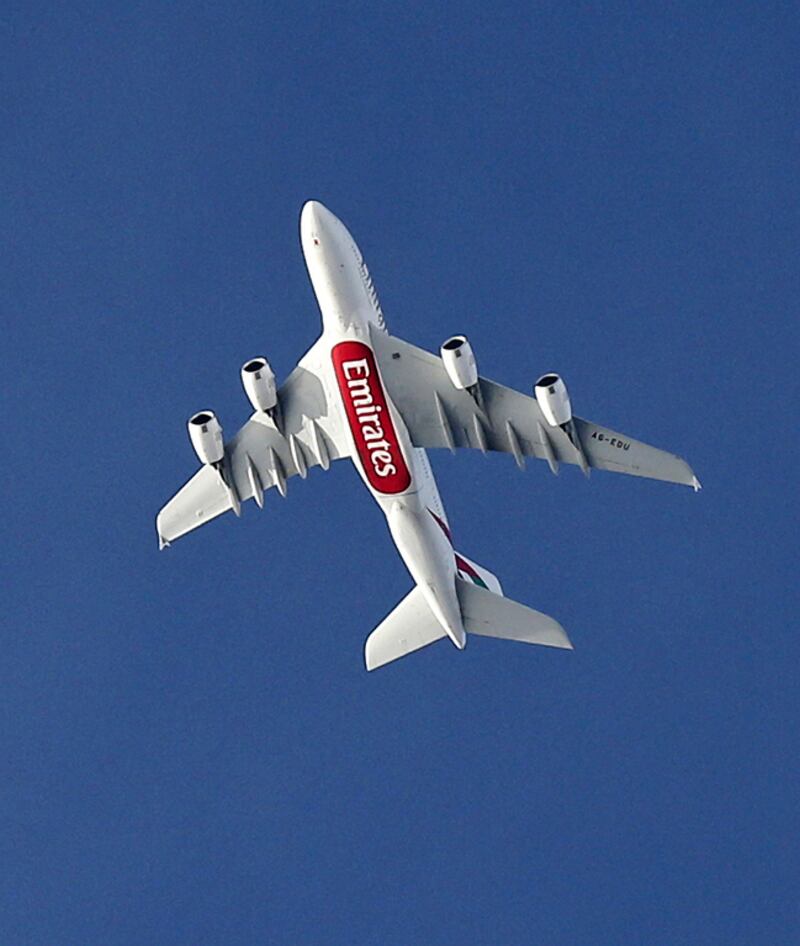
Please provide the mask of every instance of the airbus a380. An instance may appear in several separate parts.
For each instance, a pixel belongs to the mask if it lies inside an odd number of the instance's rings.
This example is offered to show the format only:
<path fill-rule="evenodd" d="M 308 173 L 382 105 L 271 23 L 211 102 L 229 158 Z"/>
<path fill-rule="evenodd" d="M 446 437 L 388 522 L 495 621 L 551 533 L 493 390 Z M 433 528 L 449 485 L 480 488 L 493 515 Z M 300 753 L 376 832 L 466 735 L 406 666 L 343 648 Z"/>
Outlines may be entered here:
<path fill-rule="evenodd" d="M 160 548 L 229 509 L 239 516 L 242 503 L 251 498 L 263 509 L 265 490 L 273 487 L 285 497 L 288 478 L 348 457 L 386 517 L 390 533 L 416 585 L 367 638 L 364 659 L 369 671 L 445 637 L 462 650 L 469 633 L 561 648 L 572 648 L 564 629 L 554 619 L 504 597 L 498 577 L 454 549 L 448 521 L 426 453 L 428 448 L 469 448 L 510 453 L 522 469 L 528 456 L 543 459 L 556 474 L 561 463 L 577 464 L 587 476 L 592 467 L 701 488 L 685 460 L 573 415 L 565 382 L 553 372 L 538 378 L 531 398 L 480 376 L 470 342 L 461 334 L 445 340 L 437 356 L 390 335 L 364 258 L 344 224 L 318 201 L 308 201 L 301 211 L 300 230 L 302 249 L 322 317 L 322 334 L 279 389 L 266 357 L 253 358 L 243 365 L 240 378 L 255 413 L 227 444 L 217 417 L 208 409 L 189 419 L 187 430 L 202 467 L 158 513 L 157 528 Z"/>

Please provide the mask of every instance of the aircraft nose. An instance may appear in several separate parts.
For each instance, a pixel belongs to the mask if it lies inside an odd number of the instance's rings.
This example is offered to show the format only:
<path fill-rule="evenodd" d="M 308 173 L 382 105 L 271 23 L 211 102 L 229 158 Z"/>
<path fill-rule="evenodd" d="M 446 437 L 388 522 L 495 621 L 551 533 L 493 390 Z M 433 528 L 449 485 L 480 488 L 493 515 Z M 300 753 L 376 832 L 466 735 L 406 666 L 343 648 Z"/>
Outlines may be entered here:
<path fill-rule="evenodd" d="M 303 244 L 311 246 L 319 246 L 326 236 L 332 231 L 336 218 L 320 201 L 310 200 L 304 204 L 301 214 L 301 233 Z"/>

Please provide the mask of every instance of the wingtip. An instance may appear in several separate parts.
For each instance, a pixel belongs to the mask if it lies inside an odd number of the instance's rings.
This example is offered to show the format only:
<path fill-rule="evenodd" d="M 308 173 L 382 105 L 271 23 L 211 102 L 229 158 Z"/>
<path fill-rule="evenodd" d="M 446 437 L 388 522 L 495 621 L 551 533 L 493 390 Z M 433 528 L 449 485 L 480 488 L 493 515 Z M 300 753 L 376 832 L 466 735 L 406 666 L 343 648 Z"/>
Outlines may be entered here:
<path fill-rule="evenodd" d="M 693 475 L 692 484 L 691 484 L 695 493 L 699 492 L 702 488 L 702 485 L 696 475 Z"/>
<path fill-rule="evenodd" d="M 169 547 L 170 543 L 163 535 L 163 524 L 164 526 L 163 518 L 164 510 L 162 509 L 156 517 L 155 523 L 158 542 L 159 551 Z"/>

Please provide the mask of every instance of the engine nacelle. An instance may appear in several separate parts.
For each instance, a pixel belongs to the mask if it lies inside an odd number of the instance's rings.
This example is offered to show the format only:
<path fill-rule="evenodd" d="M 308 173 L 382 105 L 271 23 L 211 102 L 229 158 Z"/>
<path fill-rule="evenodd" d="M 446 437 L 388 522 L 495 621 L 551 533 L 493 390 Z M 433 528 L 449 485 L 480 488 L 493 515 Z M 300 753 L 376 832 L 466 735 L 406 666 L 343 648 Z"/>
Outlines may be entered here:
<path fill-rule="evenodd" d="M 193 447 L 198 457 L 203 464 L 211 465 L 219 463 L 223 459 L 224 453 L 223 431 L 215 414 L 211 411 L 201 411 L 190 418 L 187 425 L 190 439 Z"/>
<path fill-rule="evenodd" d="M 565 383 L 558 374 L 548 373 L 539 378 L 534 387 L 535 396 L 541 410 L 548 424 L 552 427 L 560 427 L 570 422 L 572 418 L 572 411 L 568 392 Z"/>
<path fill-rule="evenodd" d="M 241 369 L 241 377 L 244 389 L 250 402 L 255 410 L 265 412 L 273 410 L 277 403 L 277 392 L 275 376 L 265 357 L 257 357 L 246 362 Z"/>
<path fill-rule="evenodd" d="M 451 382 L 457 390 L 462 390 L 473 388 L 478 382 L 478 371 L 475 357 L 470 344 L 465 335 L 457 335 L 446 340 L 439 349 L 443 364 Z"/>

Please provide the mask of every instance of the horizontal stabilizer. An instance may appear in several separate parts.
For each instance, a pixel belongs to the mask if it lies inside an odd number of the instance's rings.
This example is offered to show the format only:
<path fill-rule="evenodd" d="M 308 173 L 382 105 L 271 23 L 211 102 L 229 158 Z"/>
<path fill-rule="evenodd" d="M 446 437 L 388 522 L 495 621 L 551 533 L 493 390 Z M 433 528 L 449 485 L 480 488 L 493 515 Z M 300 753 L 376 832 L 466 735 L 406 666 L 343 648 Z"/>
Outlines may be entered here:
<path fill-rule="evenodd" d="M 464 625 L 468 633 L 484 636 L 561 648 L 572 649 L 572 644 L 560 624 L 552 618 L 508 598 L 502 597 L 468 581 L 458 578 L 455 582 Z"/>
<path fill-rule="evenodd" d="M 468 633 L 489 637 L 567 649 L 572 649 L 572 644 L 560 624 L 552 618 L 464 579 L 456 578 L 456 586 L 464 627 Z M 415 587 L 368 637 L 365 646 L 365 662 L 368 670 L 373 670 L 445 637 L 445 631 L 431 612 L 419 587 Z"/>
<path fill-rule="evenodd" d="M 415 586 L 411 591 L 367 638 L 364 655 L 367 670 L 375 669 L 419 649 L 444 637 L 446 633 L 429 608 L 419 587 Z"/>

